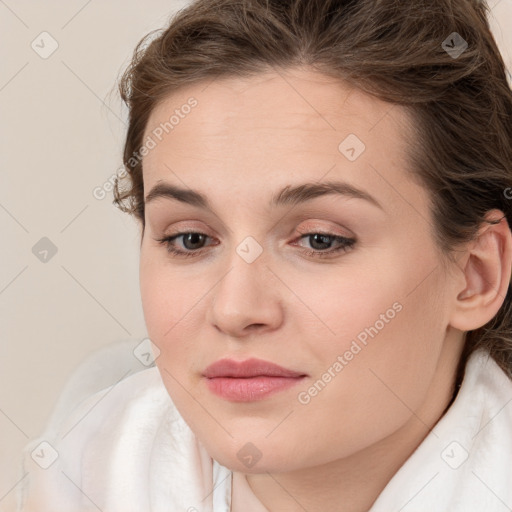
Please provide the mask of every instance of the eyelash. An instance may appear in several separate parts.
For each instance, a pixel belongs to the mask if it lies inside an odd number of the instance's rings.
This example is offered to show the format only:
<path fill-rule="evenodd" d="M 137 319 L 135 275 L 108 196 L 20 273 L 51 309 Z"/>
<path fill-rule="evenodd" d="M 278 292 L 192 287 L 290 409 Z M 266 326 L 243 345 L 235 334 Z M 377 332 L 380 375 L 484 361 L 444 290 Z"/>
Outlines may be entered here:
<path fill-rule="evenodd" d="M 306 250 L 302 252 L 308 256 L 320 258 L 326 258 L 336 253 L 346 252 L 352 248 L 357 240 L 337 235 L 330 233 L 318 231 L 313 231 L 302 235 L 299 240 L 310 237 L 314 235 L 319 235 L 330 238 L 341 244 L 338 248 L 326 251 L 314 250 Z M 194 231 L 187 231 L 174 234 L 163 238 L 157 239 L 157 242 L 165 246 L 167 251 L 174 256 L 186 258 L 190 257 L 194 257 L 203 253 L 202 249 L 196 250 L 190 250 L 186 251 L 178 250 L 171 245 L 174 240 L 180 237 L 191 234 L 203 235 L 209 237 L 206 234 Z"/>

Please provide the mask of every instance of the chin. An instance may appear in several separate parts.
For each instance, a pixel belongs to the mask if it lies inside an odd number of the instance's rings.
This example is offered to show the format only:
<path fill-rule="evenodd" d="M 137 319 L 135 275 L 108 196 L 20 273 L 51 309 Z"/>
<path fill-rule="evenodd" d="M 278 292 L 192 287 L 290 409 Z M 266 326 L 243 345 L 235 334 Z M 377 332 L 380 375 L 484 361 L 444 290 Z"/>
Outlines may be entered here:
<path fill-rule="evenodd" d="M 277 438 L 272 442 L 264 437 L 269 433 L 267 432 L 259 437 L 253 433 L 249 433 L 250 437 L 240 436 L 233 432 L 234 437 L 223 443 L 212 440 L 207 444 L 203 444 L 210 456 L 222 465 L 230 470 L 249 474 L 289 472 L 300 467 L 306 462 L 297 458 L 297 450 L 291 449 L 283 445 Z"/>
<path fill-rule="evenodd" d="M 293 469 L 284 465 L 282 461 L 281 462 L 273 460 L 266 460 L 263 455 L 256 463 L 242 462 L 236 457 L 227 457 L 225 455 L 220 457 L 212 457 L 223 466 L 233 471 L 249 474 L 278 473 L 287 472 Z"/>

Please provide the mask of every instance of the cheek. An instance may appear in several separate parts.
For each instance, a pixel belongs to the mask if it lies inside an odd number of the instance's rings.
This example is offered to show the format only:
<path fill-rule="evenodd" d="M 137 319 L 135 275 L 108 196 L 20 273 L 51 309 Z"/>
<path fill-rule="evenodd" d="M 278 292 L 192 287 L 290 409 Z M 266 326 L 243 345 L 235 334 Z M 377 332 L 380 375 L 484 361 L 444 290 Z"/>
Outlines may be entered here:
<path fill-rule="evenodd" d="M 161 338 L 166 329 L 170 329 L 172 320 L 171 316 L 175 310 L 173 296 L 170 289 L 162 282 L 164 277 L 156 264 L 151 262 L 147 259 L 141 260 L 140 277 L 140 287 L 142 304 L 146 325 L 151 338 L 155 341 Z"/>
<path fill-rule="evenodd" d="M 269 301 L 282 300 L 284 321 L 282 328 L 283 352 L 292 351 L 305 365 L 311 376 L 306 386 L 297 390 L 287 405 L 295 411 L 286 424 L 297 434 L 291 436 L 278 429 L 271 440 L 264 436 L 282 420 L 281 407 L 278 414 L 256 420 L 215 412 L 215 417 L 223 418 L 234 433 L 237 441 L 250 431 L 254 442 L 271 452 L 296 453 L 297 436 L 311 444 L 312 456 L 318 463 L 333 457 L 333 446 L 337 456 L 348 455 L 392 433 L 407 421 L 422 402 L 430 384 L 443 339 L 443 298 L 437 295 L 444 285 L 438 271 L 428 275 L 437 262 L 424 254 L 405 254 L 397 249 L 380 251 L 378 260 L 360 258 L 357 265 L 335 268 L 327 265 L 300 273 L 288 265 L 273 268 L 293 292 L 276 280 L 276 288 L 268 294 Z M 208 334 L 207 314 L 219 275 L 212 275 L 209 285 L 204 275 L 196 278 L 190 268 L 167 265 L 158 255 L 142 252 L 141 257 L 140 280 L 143 308 L 149 335 L 163 353 L 157 363 L 166 387 L 187 423 L 207 441 L 211 452 L 224 451 L 231 442 L 197 403 L 207 403 L 208 396 L 202 397 L 191 376 L 208 345 L 204 339 Z M 181 386 L 187 382 L 194 395 L 193 399 Z"/>
<path fill-rule="evenodd" d="M 298 276 L 292 281 L 295 294 L 303 300 L 304 305 L 295 300 L 291 310 L 295 322 L 301 323 L 303 328 L 308 329 L 308 335 L 305 340 L 322 361 L 322 354 L 337 355 L 349 349 L 352 341 L 357 338 L 363 345 L 374 336 L 389 329 L 390 324 L 396 322 L 402 308 L 400 302 L 403 298 L 407 279 L 395 266 L 394 272 L 385 270 L 386 255 L 384 251 L 378 265 L 369 257 L 360 257 L 356 264 L 342 265 L 338 268 L 327 269 L 324 274 L 316 272 L 306 276 Z"/>
<path fill-rule="evenodd" d="M 351 276 L 343 281 L 331 283 L 328 290 L 330 300 L 325 300 L 322 308 L 324 321 L 334 333 L 310 347 L 312 360 L 321 361 L 313 378 L 308 383 L 311 387 L 299 390 L 304 392 L 299 401 L 309 413 L 302 418 L 305 423 L 322 415 L 322 411 L 337 411 L 332 416 L 342 421 L 345 434 L 356 443 L 374 439 L 392 432 L 410 418 L 411 412 L 420 406 L 432 382 L 445 334 L 445 320 L 443 310 L 443 298 L 440 294 L 443 284 L 440 272 L 434 272 L 425 280 L 425 276 L 435 265 L 416 268 L 397 264 L 394 272 Z M 399 257 L 395 257 L 394 262 L 400 262 Z M 331 432 L 335 438 L 336 428 Z"/>
<path fill-rule="evenodd" d="M 159 251 L 147 249 L 141 251 L 140 268 L 139 276 L 142 305 L 148 331 L 158 340 L 168 337 L 178 328 L 182 322 L 186 323 L 188 314 L 192 311 L 194 305 L 205 291 L 204 285 L 194 281 L 193 274 L 186 270 L 181 270 L 166 263 L 165 258 Z"/>

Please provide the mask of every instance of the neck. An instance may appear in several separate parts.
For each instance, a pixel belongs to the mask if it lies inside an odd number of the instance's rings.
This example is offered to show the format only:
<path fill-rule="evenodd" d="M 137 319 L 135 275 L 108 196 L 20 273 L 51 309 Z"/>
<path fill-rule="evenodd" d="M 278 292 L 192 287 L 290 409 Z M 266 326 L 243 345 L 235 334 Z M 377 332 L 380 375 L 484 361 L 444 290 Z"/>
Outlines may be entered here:
<path fill-rule="evenodd" d="M 451 404 L 456 390 L 456 371 L 461 351 L 462 341 L 448 340 L 440 355 L 438 366 L 425 400 L 417 410 L 412 411 L 409 421 L 391 435 L 368 447 L 343 459 L 335 460 L 321 466 L 305 468 L 293 472 L 272 474 L 268 473 L 245 475 L 254 494 L 270 512 L 275 512 L 285 510 L 291 512 L 323 512 L 327 510 L 339 510 L 342 503 L 344 512 L 367 512 L 394 475 L 435 426 Z"/>

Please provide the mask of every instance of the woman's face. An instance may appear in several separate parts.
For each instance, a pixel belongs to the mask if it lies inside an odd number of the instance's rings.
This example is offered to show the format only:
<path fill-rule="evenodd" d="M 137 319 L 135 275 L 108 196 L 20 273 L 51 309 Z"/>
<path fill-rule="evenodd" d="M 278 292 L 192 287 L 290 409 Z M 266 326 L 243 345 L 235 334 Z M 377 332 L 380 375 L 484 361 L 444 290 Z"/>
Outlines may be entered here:
<path fill-rule="evenodd" d="M 249 78 L 220 79 L 190 86 L 170 96 L 152 112 L 144 137 L 148 149 L 144 157 L 145 229 L 141 248 L 140 281 L 144 313 L 150 338 L 161 352 L 156 362 L 166 387 L 179 411 L 212 456 L 225 466 L 245 472 L 286 471 L 326 463 L 349 456 L 410 427 L 427 431 L 420 412 L 436 410 L 437 417 L 447 404 L 451 376 L 446 358 L 455 364 L 455 343 L 448 344 L 451 282 L 442 269 L 440 257 L 433 240 L 427 192 L 409 179 L 405 154 L 408 120 L 404 111 L 311 71 L 297 70 Z M 242 362 L 253 357 L 293 370 L 295 377 L 269 376 L 270 370 L 252 368 L 260 377 L 235 378 L 225 368 L 216 379 L 204 376 L 208 366 L 222 358 Z"/>

